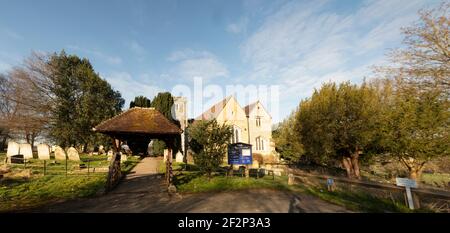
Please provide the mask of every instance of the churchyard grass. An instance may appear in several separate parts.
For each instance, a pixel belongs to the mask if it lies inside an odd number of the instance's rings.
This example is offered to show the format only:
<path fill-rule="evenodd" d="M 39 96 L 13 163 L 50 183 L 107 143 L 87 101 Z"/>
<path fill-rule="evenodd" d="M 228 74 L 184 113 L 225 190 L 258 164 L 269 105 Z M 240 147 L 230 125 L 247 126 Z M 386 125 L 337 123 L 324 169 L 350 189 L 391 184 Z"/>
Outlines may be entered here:
<path fill-rule="evenodd" d="M 38 208 L 47 204 L 78 198 L 88 197 L 103 193 L 106 180 L 109 163 L 106 156 L 90 156 L 82 153 L 80 156 L 81 161 L 67 161 L 68 166 L 67 177 L 65 171 L 65 161 L 58 161 L 55 163 L 51 161 L 47 161 L 47 168 L 45 176 L 43 170 L 43 160 L 31 159 L 26 168 L 23 164 L 8 165 L 12 172 L 0 180 L 0 212 L 18 211 L 27 209 Z M 128 160 L 122 163 L 122 170 L 124 174 L 128 173 L 140 160 L 140 156 L 128 156 Z M 92 162 L 89 162 L 90 172 L 87 174 L 87 168 L 80 169 L 80 164 L 87 165 L 88 158 Z M 0 161 L 4 161 L 6 156 L 5 153 L 0 153 Z"/>
<path fill-rule="evenodd" d="M 248 178 L 237 176 L 227 177 L 223 174 L 217 173 L 210 179 L 198 172 L 192 171 L 180 171 L 174 175 L 174 182 L 179 193 L 194 193 L 209 192 L 232 191 L 251 189 L 271 189 L 289 191 L 295 193 L 301 193 L 314 196 L 330 203 L 342 206 L 350 210 L 358 212 L 398 212 L 402 213 L 417 212 L 432 212 L 432 210 L 422 209 L 412 211 L 402 203 L 396 202 L 389 199 L 374 197 L 366 193 L 355 191 L 338 190 L 333 192 L 328 192 L 325 187 L 322 188 L 315 186 L 304 184 L 287 185 L 288 180 L 287 176 L 275 176 L 274 179 L 270 176 L 266 176 L 259 178 L 252 177 Z"/>
<path fill-rule="evenodd" d="M 325 188 L 321 189 L 321 188 L 304 185 L 294 185 L 299 189 L 306 193 L 320 198 L 331 203 L 343 206 L 350 210 L 357 211 L 373 213 L 401 213 L 424 212 L 432 212 L 431 210 L 425 209 L 421 209 L 411 210 L 403 203 L 396 202 L 392 200 L 383 198 L 378 198 L 371 196 L 367 193 L 356 191 L 348 191 L 340 190 L 332 192 L 328 192 Z"/>
<path fill-rule="evenodd" d="M 177 190 L 180 192 L 190 193 L 203 192 L 229 191 L 247 189 L 270 189 L 285 190 L 289 189 L 286 176 L 272 178 L 272 177 L 266 176 L 257 179 L 252 177 L 252 178 L 239 177 L 235 176 L 231 177 L 227 177 L 222 175 L 218 175 L 214 176 L 209 180 L 206 176 L 201 175 L 197 172 L 188 172 L 182 174 L 175 177 L 174 182 L 177 186 Z"/>

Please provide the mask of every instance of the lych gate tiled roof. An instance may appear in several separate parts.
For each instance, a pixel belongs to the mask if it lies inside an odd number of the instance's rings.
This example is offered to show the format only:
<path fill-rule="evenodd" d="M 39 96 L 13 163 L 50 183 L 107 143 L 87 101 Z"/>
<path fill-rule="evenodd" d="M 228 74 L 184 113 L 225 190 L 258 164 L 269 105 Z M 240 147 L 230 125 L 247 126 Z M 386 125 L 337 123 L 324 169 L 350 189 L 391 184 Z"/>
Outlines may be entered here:
<path fill-rule="evenodd" d="M 177 134 L 181 133 L 181 129 L 179 127 L 169 120 L 161 113 L 157 110 L 153 108 L 146 108 L 134 107 L 114 117 L 102 122 L 93 129 L 97 132 L 104 133 L 128 133 L 151 134 Z"/>

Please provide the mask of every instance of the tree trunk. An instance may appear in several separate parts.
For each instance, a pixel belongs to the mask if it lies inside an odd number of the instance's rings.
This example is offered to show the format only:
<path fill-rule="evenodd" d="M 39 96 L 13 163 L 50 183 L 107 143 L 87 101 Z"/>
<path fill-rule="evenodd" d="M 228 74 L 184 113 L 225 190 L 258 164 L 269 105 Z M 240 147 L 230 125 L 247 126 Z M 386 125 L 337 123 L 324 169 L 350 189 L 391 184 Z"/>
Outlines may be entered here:
<path fill-rule="evenodd" d="M 409 169 L 409 175 L 410 179 L 416 180 L 416 182 L 419 182 L 421 177 L 422 171 L 422 167 L 419 168 L 418 166 L 414 166 L 410 168 Z"/>
<path fill-rule="evenodd" d="M 342 161 L 343 165 L 346 170 L 348 178 L 352 178 L 353 176 L 353 168 L 350 158 L 344 156 Z"/>
<path fill-rule="evenodd" d="M 359 162 L 359 152 L 357 151 L 351 156 L 351 160 L 354 174 L 357 179 L 361 179 L 360 173 Z"/>

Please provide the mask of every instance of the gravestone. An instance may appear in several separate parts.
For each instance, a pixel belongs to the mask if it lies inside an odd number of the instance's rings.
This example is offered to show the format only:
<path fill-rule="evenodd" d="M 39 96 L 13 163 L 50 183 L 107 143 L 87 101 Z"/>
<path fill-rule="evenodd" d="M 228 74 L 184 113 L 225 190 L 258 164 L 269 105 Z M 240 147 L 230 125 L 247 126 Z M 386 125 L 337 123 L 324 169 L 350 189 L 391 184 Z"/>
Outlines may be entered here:
<path fill-rule="evenodd" d="M 20 144 L 20 154 L 24 156 L 24 159 L 31 159 L 33 158 L 32 149 L 31 145 L 27 143 L 23 143 L 25 144 Z"/>
<path fill-rule="evenodd" d="M 72 161 L 80 161 L 79 153 L 78 152 L 74 147 L 70 147 L 67 151 L 68 159 Z"/>
<path fill-rule="evenodd" d="M 123 162 L 127 161 L 127 154 L 125 153 L 120 152 L 121 158 L 121 162 Z"/>
<path fill-rule="evenodd" d="M 194 164 L 194 159 L 192 153 L 188 151 L 187 156 L 187 158 L 186 159 L 188 164 Z"/>
<path fill-rule="evenodd" d="M 7 157 L 11 157 L 19 154 L 19 150 L 20 146 L 19 144 L 13 141 L 9 141 L 8 144 L 7 153 Z"/>
<path fill-rule="evenodd" d="M 151 140 L 148 145 L 147 148 L 147 155 L 152 156 L 153 156 L 153 142 L 154 144 L 153 140 Z"/>
<path fill-rule="evenodd" d="M 183 163 L 183 155 L 179 150 L 176 155 L 176 162 L 179 163 Z"/>
<path fill-rule="evenodd" d="M 99 151 L 98 151 L 100 155 L 101 155 L 105 154 L 105 150 L 103 145 L 100 145 L 99 147 Z"/>
<path fill-rule="evenodd" d="M 111 150 L 110 149 L 107 153 L 107 161 L 111 161 L 111 160 L 113 156 L 113 151 Z"/>
<path fill-rule="evenodd" d="M 49 160 L 50 158 L 50 149 L 48 145 L 46 144 L 40 144 L 37 146 L 38 154 L 38 158 L 42 160 Z"/>
<path fill-rule="evenodd" d="M 59 146 L 56 146 L 55 149 L 54 153 L 55 155 L 55 160 L 66 160 L 66 155 L 65 151 Z"/>

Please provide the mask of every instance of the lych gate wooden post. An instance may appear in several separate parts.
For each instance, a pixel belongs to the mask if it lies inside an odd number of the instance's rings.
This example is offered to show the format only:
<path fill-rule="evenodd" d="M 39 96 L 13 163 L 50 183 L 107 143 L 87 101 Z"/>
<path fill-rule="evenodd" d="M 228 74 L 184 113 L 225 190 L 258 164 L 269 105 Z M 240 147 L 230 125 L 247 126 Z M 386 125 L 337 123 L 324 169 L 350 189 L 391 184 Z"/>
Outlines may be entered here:
<path fill-rule="evenodd" d="M 168 153 L 166 163 L 166 180 L 169 187 L 172 183 L 173 175 L 172 165 L 173 161 L 172 154 L 172 149 L 170 148 L 168 148 Z"/>
<path fill-rule="evenodd" d="M 113 148 L 114 156 L 110 163 L 108 174 L 106 187 L 106 191 L 110 190 L 116 186 L 120 180 L 122 176 L 120 164 L 121 155 L 120 154 L 120 140 L 116 138 L 113 138 Z"/>
<path fill-rule="evenodd" d="M 172 184 L 173 180 L 172 161 L 173 148 L 176 148 L 174 143 L 176 139 L 182 132 L 179 127 L 168 119 L 160 112 L 153 108 L 142 108 L 136 107 L 123 112 L 116 116 L 104 121 L 95 127 L 93 131 L 109 135 L 113 138 L 113 147 L 115 155 L 110 164 L 106 188 L 109 190 L 115 187 L 122 177 L 120 166 L 120 140 L 135 141 L 141 141 L 145 138 L 154 138 L 164 140 L 169 148 L 169 152 L 168 159 L 166 163 L 166 177 L 170 192 L 177 189 Z M 148 146 L 148 141 L 146 141 L 146 146 Z M 130 121 L 133 123 L 131 128 Z M 136 146 L 140 146 L 138 142 Z"/>

